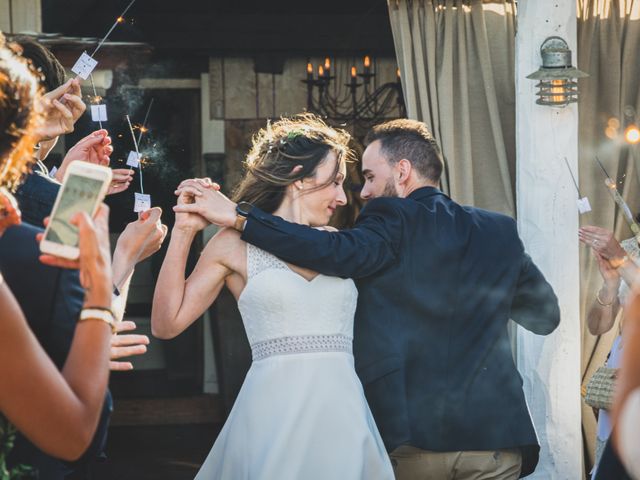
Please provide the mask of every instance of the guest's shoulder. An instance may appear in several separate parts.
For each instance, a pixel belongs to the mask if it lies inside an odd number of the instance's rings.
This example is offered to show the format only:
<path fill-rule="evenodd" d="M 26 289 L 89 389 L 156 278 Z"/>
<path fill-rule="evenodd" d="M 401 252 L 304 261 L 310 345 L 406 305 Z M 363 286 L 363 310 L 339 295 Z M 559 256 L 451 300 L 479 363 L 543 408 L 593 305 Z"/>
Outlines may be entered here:
<path fill-rule="evenodd" d="M 21 224 L 8 228 L 0 238 L 0 243 L 5 249 L 7 245 L 23 247 L 37 245 L 36 240 L 36 235 L 44 231 L 43 229 L 22 221 Z"/>

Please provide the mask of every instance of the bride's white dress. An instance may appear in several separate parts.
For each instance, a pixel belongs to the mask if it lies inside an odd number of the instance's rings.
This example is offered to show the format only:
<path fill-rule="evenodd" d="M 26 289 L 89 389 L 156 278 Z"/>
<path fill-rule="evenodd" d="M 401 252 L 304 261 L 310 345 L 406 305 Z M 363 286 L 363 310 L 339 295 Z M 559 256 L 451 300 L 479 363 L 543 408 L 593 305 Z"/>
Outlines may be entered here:
<path fill-rule="evenodd" d="M 231 412 L 214 445 L 195 480 L 244 480 L 248 479 L 281 480 L 390 480 L 394 478 L 391 465 L 355 372 L 352 351 L 353 321 L 357 298 L 357 290 L 353 281 L 319 275 L 309 282 L 279 259 L 249 244 L 247 250 L 248 281 L 238 303 L 252 351 L 253 362 Z"/>

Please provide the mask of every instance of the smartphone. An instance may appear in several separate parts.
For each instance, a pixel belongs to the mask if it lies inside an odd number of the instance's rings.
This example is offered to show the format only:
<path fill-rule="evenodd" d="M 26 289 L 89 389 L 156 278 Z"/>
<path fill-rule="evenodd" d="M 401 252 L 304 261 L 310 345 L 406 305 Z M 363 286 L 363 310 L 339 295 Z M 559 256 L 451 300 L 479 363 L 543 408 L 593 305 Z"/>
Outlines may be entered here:
<path fill-rule="evenodd" d="M 40 244 L 41 252 L 72 260 L 77 259 L 79 255 L 78 240 L 78 228 L 70 223 L 71 218 L 78 212 L 87 212 L 92 218 L 104 197 L 112 178 L 112 172 L 110 168 L 76 160 L 70 164 L 65 174 L 62 186 L 59 191 L 43 238 Z"/>

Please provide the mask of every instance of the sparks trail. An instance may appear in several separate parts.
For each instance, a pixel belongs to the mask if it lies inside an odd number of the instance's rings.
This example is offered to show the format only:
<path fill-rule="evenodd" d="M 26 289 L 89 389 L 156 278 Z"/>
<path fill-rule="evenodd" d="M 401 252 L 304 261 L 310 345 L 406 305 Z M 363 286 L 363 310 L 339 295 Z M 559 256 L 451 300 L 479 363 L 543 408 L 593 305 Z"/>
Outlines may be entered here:
<path fill-rule="evenodd" d="M 607 186 L 610 193 L 615 202 L 621 210 L 626 221 L 630 229 L 639 243 L 640 243 L 640 226 L 637 224 L 629 207 L 620 194 L 616 187 L 616 184 L 608 174 L 602 163 L 600 161 L 596 155 L 594 158 L 602 170 L 605 176 L 605 185 Z"/>
<path fill-rule="evenodd" d="M 92 74 L 90 74 L 90 79 L 93 91 L 94 97 L 94 104 L 99 104 L 101 97 L 97 95 L 97 93 L 95 85 Z M 103 127 L 102 122 L 100 119 L 99 113 L 98 115 L 98 119 L 99 127 L 102 131 Z"/>
<path fill-rule="evenodd" d="M 137 156 L 138 162 L 138 166 L 140 182 L 141 194 L 144 194 L 143 186 L 142 171 L 142 166 L 140 162 L 140 155 L 137 141 L 135 135 L 134 130 L 131 123 L 129 115 L 126 115 L 126 119 L 129 127 L 134 144 L 135 150 Z"/>
<path fill-rule="evenodd" d="M 114 29 L 121 23 L 125 22 L 124 16 L 130 8 L 135 2 L 137 0 L 132 0 L 121 14 L 116 20 L 112 26 L 106 34 L 99 43 L 91 55 L 92 59 L 97 52 L 102 46 Z"/>
<path fill-rule="evenodd" d="M 145 115 L 144 118 L 143 122 L 140 128 L 140 132 L 138 138 L 138 144 L 141 144 L 142 137 L 143 133 L 145 133 L 148 131 L 147 124 L 148 119 L 154 100 L 153 96 L 151 99 Z"/>

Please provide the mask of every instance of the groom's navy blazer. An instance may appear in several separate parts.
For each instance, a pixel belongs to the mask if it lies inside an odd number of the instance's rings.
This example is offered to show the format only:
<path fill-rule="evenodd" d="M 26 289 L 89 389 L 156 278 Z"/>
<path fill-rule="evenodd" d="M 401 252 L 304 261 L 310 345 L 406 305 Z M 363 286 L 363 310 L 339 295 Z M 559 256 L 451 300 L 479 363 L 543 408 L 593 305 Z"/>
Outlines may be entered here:
<path fill-rule="evenodd" d="M 539 447 L 522 389 L 522 381 L 514 363 L 507 328 L 509 317 L 535 334 L 548 335 L 559 323 L 560 315 L 556 296 L 542 274 L 525 252 L 513 219 L 504 215 L 457 204 L 436 188 L 424 187 L 415 191 L 407 198 L 381 198 L 372 200 L 362 211 L 353 229 L 336 232 L 320 231 L 291 223 L 253 208 L 241 238 L 292 263 L 326 274 L 355 279 L 359 292 L 354 331 L 354 353 L 358 375 L 362 381 L 369 404 L 387 449 L 391 451 L 403 444 L 434 451 L 486 450 L 520 448 L 523 452 L 522 477 L 532 472 L 537 462 Z"/>

